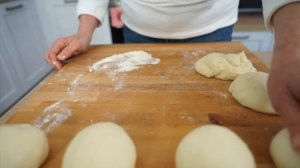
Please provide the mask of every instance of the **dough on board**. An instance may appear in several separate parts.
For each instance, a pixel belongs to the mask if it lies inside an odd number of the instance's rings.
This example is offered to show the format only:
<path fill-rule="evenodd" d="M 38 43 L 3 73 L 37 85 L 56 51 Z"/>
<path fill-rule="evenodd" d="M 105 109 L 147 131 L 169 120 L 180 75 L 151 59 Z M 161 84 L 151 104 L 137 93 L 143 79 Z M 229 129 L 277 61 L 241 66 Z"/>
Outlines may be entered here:
<path fill-rule="evenodd" d="M 273 138 L 270 147 L 270 153 L 277 168 L 300 168 L 300 152 L 298 152 L 292 148 L 290 139 L 290 135 L 288 129 L 286 128 L 279 131 Z"/>
<path fill-rule="evenodd" d="M 116 124 L 108 122 L 102 123 L 97 123 L 87 127 L 80 131 L 73 139 L 68 146 L 64 155 L 62 168 L 134 168 L 136 160 L 136 151 L 135 146 L 133 142 L 126 132 L 121 127 Z"/>
<path fill-rule="evenodd" d="M 229 91 L 236 100 L 241 104 L 256 111 L 266 113 L 272 114 L 276 114 L 275 111 L 272 106 L 270 101 L 267 88 L 267 84 L 268 74 L 264 72 L 248 72 L 250 73 L 246 73 L 239 76 L 232 82 L 230 86 Z"/>
<path fill-rule="evenodd" d="M 199 59 L 195 64 L 195 68 L 198 73 L 207 77 L 215 77 L 219 79 L 226 80 L 231 80 L 235 79 L 238 75 L 248 72 L 255 72 L 256 70 L 249 59 L 246 56 L 244 52 L 239 52 L 241 53 L 233 54 L 215 53 L 211 53 Z"/>
<path fill-rule="evenodd" d="M 48 154 L 48 149 L 49 149 L 47 137 L 43 131 L 31 125 L 27 124 L 7 124 L 3 125 L 0 125 L 0 167 L 7 168 L 38 168 L 43 163 L 46 158 Z"/>
<path fill-rule="evenodd" d="M 256 166 L 254 158 L 251 152 L 246 143 L 233 132 L 225 127 L 214 125 L 207 125 L 199 127 L 193 130 L 184 137 L 181 141 L 177 149 L 175 158 L 176 164 L 176 168 L 255 168 Z"/>

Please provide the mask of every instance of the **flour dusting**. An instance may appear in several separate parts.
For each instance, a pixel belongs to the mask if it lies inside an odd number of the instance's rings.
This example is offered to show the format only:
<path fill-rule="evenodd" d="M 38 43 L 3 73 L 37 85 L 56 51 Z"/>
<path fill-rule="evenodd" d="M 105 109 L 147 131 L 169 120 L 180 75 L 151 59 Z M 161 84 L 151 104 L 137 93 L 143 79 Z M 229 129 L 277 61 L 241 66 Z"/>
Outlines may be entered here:
<path fill-rule="evenodd" d="M 78 74 L 80 75 L 76 75 L 78 76 L 71 82 L 70 87 L 66 90 L 68 91 L 67 94 L 71 96 L 75 94 L 75 89 L 78 87 L 79 83 L 79 82 L 83 76 L 83 74 Z"/>
<path fill-rule="evenodd" d="M 132 52 L 128 52 L 120 54 L 116 54 L 109 57 L 107 57 L 95 63 L 91 66 L 89 67 L 89 71 L 92 72 L 110 72 L 115 73 L 124 72 L 128 72 L 139 68 L 143 65 L 152 64 L 158 64 L 160 61 L 160 59 L 152 57 L 152 55 L 144 51 L 130 51 Z"/>
<path fill-rule="evenodd" d="M 36 118 L 34 126 L 43 130 L 47 133 L 48 133 L 59 126 L 66 120 L 71 116 L 72 116 L 72 112 L 68 107 L 66 103 L 64 103 L 64 100 L 61 100 L 49 106 L 44 109 L 42 115 Z"/>

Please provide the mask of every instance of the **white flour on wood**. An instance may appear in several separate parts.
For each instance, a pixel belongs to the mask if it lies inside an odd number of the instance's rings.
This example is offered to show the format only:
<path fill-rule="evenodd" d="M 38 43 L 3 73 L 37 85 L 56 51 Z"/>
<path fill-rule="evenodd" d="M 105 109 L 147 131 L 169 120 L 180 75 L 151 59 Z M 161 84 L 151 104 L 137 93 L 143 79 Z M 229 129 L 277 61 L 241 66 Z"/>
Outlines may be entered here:
<path fill-rule="evenodd" d="M 122 72 L 128 72 L 139 68 L 144 65 L 151 64 L 158 64 L 160 61 L 160 59 L 152 57 L 152 55 L 144 51 L 130 51 L 132 52 L 128 52 L 120 54 L 116 54 L 109 57 L 107 57 L 95 63 L 91 66 L 89 67 L 89 71 L 92 72 L 99 72 L 112 73 L 114 74 Z"/>
<path fill-rule="evenodd" d="M 68 118 L 72 116 L 72 112 L 70 108 L 69 110 L 68 104 L 62 100 L 61 100 L 49 106 L 44 109 L 42 114 L 36 118 L 34 125 L 34 126 L 43 130 L 47 133 L 51 132 L 51 131 L 59 126 L 68 119 Z"/>

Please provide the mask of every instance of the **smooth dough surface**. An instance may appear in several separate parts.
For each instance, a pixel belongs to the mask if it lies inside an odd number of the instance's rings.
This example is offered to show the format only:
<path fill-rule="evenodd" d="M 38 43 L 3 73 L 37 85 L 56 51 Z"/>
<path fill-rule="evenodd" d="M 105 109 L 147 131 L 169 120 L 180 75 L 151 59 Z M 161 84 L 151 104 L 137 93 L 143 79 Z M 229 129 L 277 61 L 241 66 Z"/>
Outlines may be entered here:
<path fill-rule="evenodd" d="M 248 72 L 250 73 L 246 73 L 239 76 L 232 82 L 230 86 L 229 91 L 236 100 L 241 104 L 256 111 L 261 112 L 272 114 L 276 114 L 272 106 L 268 95 L 267 84 L 268 74 L 264 72 Z"/>
<path fill-rule="evenodd" d="M 255 168 L 256 166 L 254 158 L 251 152 L 246 143 L 241 139 L 232 131 L 224 127 L 213 125 L 206 125 L 195 129 L 186 135 L 181 141 L 177 149 L 176 154 L 176 168 Z"/>
<path fill-rule="evenodd" d="M 136 151 L 135 146 L 133 142 L 126 132 L 121 127 L 116 124 L 108 122 L 101 123 L 97 123 L 87 127 L 82 130 L 73 138 L 68 147 L 64 155 L 63 162 L 63 168 L 134 168 L 136 160 Z"/>
<path fill-rule="evenodd" d="M 294 150 L 291 145 L 290 139 L 290 135 L 288 129 L 285 128 L 280 131 L 273 137 L 270 147 L 270 152 L 274 162 L 277 168 L 300 168 L 300 153 Z"/>
<path fill-rule="evenodd" d="M 248 72 L 255 72 L 256 68 L 252 65 L 251 61 L 247 58 L 244 52 L 240 52 L 242 53 L 233 54 L 215 53 L 211 53 L 199 59 L 195 64 L 195 68 L 197 72 L 207 77 L 215 77 L 219 79 L 226 80 L 231 80 L 235 79 L 238 75 Z"/>
<path fill-rule="evenodd" d="M 27 124 L 7 124 L 3 125 L 0 125 L 0 167 L 7 168 L 38 168 L 43 163 L 46 158 L 48 154 L 48 149 L 49 149 L 47 137 L 43 131 L 31 125 Z"/>

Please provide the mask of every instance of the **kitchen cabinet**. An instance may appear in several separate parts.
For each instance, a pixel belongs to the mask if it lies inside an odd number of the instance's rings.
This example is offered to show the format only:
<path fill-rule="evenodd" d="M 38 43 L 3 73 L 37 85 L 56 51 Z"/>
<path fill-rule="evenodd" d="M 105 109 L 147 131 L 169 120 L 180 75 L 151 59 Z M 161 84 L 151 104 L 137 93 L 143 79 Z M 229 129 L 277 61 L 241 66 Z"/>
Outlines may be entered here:
<path fill-rule="evenodd" d="M 8 52 L 4 46 L 3 38 L 0 35 L 0 78 L 1 76 L 0 85 L 0 115 L 11 105 L 21 96 L 22 96 L 22 88 L 20 84 L 20 81 L 17 76 L 17 72 L 15 70 L 12 65 L 12 61 L 9 56 Z"/>
<path fill-rule="evenodd" d="M 274 39 L 273 34 L 267 31 L 240 31 L 236 32 L 233 32 L 232 39 L 232 41 L 239 41 L 241 42 L 248 48 L 252 51 L 255 52 L 272 52 L 274 43 Z"/>
<path fill-rule="evenodd" d="M 76 12 L 77 0 L 35 0 L 36 6 L 37 4 L 38 11 L 45 34 L 47 39 L 47 43 L 49 48 L 55 40 L 60 37 L 71 35 L 76 33 L 79 25 L 79 21 Z M 107 14 L 105 20 L 102 25 L 95 30 L 91 44 L 111 44 L 112 42 L 111 34 L 110 29 L 110 25 L 108 16 Z"/>
<path fill-rule="evenodd" d="M 40 22 L 36 19 L 38 16 L 33 1 L 29 0 L 17 0 L 0 4 L 0 19 L 1 25 L 0 29 L 1 65 L 1 84 L 0 88 L 1 97 L 0 102 L 1 104 L 0 113 L 4 113 L 4 111 L 42 79 L 51 69 L 44 60 L 43 55 L 47 47 L 43 32 L 41 31 Z"/>

